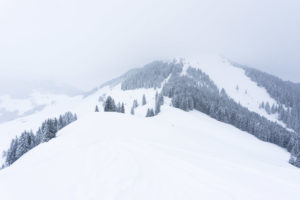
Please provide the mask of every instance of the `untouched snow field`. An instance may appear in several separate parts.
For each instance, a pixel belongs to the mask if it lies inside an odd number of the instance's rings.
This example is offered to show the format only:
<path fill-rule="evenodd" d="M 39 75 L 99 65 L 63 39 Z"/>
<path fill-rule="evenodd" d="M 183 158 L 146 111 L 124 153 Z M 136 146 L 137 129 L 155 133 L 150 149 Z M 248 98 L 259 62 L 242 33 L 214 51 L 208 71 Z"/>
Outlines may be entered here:
<path fill-rule="evenodd" d="M 100 199 L 107 200 L 142 200 L 169 200 L 215 199 L 219 200 L 234 199 L 252 200 L 259 199 L 298 200 L 300 188 L 300 170 L 288 164 L 289 154 L 282 149 L 274 145 L 260 141 L 249 134 L 241 131 L 229 125 L 217 121 L 198 112 L 185 112 L 171 107 L 163 106 L 161 115 L 151 118 L 145 118 L 116 113 L 91 113 L 84 116 L 58 133 L 58 137 L 37 147 L 26 154 L 10 167 L 0 171 L 0 199 L 6 200 L 35 199 L 64 200 L 68 199 L 77 200 L 96 200 Z"/>

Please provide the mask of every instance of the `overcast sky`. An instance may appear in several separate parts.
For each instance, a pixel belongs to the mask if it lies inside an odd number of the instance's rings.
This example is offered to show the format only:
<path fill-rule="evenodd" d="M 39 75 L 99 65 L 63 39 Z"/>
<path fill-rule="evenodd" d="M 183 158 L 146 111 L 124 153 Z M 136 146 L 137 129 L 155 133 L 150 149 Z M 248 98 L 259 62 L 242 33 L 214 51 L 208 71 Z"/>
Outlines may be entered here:
<path fill-rule="evenodd" d="M 121 74 L 131 68 L 140 66 L 155 59 L 163 59 L 176 57 L 193 56 L 204 53 L 219 54 L 241 63 L 269 72 L 289 80 L 300 82 L 300 0 L 170 0 L 153 0 L 149 1 L 135 0 L 111 0 L 107 1 L 91 0 L 0 0 L 0 75 L 1 85 L 7 81 L 47 79 L 67 83 L 83 89 L 93 88 L 103 82 Z"/>

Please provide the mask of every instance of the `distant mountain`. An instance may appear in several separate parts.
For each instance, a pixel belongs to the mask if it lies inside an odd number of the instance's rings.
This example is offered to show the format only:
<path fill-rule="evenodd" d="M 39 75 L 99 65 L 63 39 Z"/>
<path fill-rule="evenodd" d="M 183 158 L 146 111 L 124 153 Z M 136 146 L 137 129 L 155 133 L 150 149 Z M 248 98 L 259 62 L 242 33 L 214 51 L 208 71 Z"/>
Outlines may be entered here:
<path fill-rule="evenodd" d="M 75 96 L 82 95 L 83 92 L 73 87 L 69 86 L 65 84 L 56 84 L 50 81 L 46 81 L 36 82 L 37 81 L 18 82 L 18 81 L 13 83 L 6 82 L 0 85 L 0 123 L 13 120 L 22 117 L 27 116 L 42 110 L 47 106 L 52 105 L 56 103 L 62 98 L 71 98 Z"/>
<path fill-rule="evenodd" d="M 46 93 L 55 94 L 61 94 L 70 96 L 74 96 L 79 95 L 83 93 L 84 92 L 72 86 L 62 82 L 61 83 L 50 81 L 52 80 L 45 80 L 39 81 L 35 80 L 29 81 L 21 81 L 15 80 L 10 82 L 6 80 L 5 82 L 0 82 L 0 96 L 7 95 L 11 96 L 12 98 L 19 99 L 23 99 L 28 97 L 34 92 Z"/>

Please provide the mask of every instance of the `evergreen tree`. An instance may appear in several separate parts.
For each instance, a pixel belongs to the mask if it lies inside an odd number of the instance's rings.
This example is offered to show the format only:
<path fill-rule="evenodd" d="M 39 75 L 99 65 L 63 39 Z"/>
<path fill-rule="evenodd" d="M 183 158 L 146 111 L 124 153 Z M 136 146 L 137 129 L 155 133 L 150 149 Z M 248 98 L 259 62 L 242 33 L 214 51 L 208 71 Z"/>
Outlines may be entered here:
<path fill-rule="evenodd" d="M 16 153 L 18 146 L 18 138 L 16 137 L 17 138 L 13 139 L 10 145 L 10 147 L 7 152 L 4 153 L 4 154 L 6 157 L 5 161 L 6 165 L 7 166 L 8 166 L 14 163 L 18 158 L 16 154 Z"/>
<path fill-rule="evenodd" d="M 55 125 L 55 121 L 50 119 L 47 120 L 47 121 L 43 123 L 42 128 L 42 133 L 43 135 L 42 142 L 47 142 L 53 138 L 57 136 L 56 135 L 57 130 Z"/>
<path fill-rule="evenodd" d="M 122 113 L 121 112 L 121 106 L 120 102 L 119 102 L 116 107 L 116 112 Z"/>
<path fill-rule="evenodd" d="M 136 99 L 133 101 L 133 107 L 136 108 L 139 106 L 139 105 Z"/>
<path fill-rule="evenodd" d="M 58 129 L 61 129 L 66 126 L 66 124 L 65 120 L 64 120 L 62 115 L 59 116 L 58 125 Z"/>
<path fill-rule="evenodd" d="M 142 105 L 146 105 L 147 104 L 145 94 L 144 94 L 142 98 Z"/>
<path fill-rule="evenodd" d="M 155 99 L 155 115 L 159 114 L 161 110 L 161 108 L 160 110 L 161 105 L 165 104 L 164 103 L 163 95 L 162 94 L 158 94 L 158 92 L 156 92 Z"/>
<path fill-rule="evenodd" d="M 161 107 L 159 103 L 156 102 L 155 105 L 155 115 L 159 114 L 161 110 L 161 108 L 159 107 Z"/>
<path fill-rule="evenodd" d="M 146 117 L 151 117 L 155 116 L 154 113 L 153 109 L 148 109 L 147 112 Z"/>
<path fill-rule="evenodd" d="M 99 109 L 97 105 L 96 104 L 95 111 L 95 112 L 99 112 Z"/>
<path fill-rule="evenodd" d="M 34 141 L 34 136 L 32 132 L 28 132 L 27 131 L 23 132 L 18 140 L 18 143 L 16 151 L 16 157 L 17 159 L 21 157 L 24 154 L 35 146 Z"/>
<path fill-rule="evenodd" d="M 121 105 L 121 110 L 120 111 L 121 113 L 125 113 L 125 107 L 123 102 Z"/>
<path fill-rule="evenodd" d="M 131 110 L 131 115 L 134 115 L 135 114 L 134 107 L 132 107 Z"/>
<path fill-rule="evenodd" d="M 271 114 L 271 108 L 269 104 L 269 102 L 267 102 L 265 106 L 265 109 L 268 114 Z"/>
<path fill-rule="evenodd" d="M 114 112 L 116 111 L 116 107 L 114 99 L 110 96 L 108 96 L 104 104 L 104 111 L 107 112 Z"/>
<path fill-rule="evenodd" d="M 236 91 L 239 91 L 239 87 L 240 86 L 236 85 Z"/>
<path fill-rule="evenodd" d="M 299 168 L 300 168 L 300 153 L 298 153 L 298 155 L 294 158 L 293 159 L 291 158 L 289 162 L 291 163 L 289 164 L 291 164 Z"/>

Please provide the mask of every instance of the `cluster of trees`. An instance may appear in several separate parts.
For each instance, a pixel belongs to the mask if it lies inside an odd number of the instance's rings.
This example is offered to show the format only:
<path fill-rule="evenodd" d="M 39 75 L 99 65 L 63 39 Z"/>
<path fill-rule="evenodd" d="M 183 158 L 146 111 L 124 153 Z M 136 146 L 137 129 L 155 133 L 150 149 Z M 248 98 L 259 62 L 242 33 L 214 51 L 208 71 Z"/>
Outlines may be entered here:
<path fill-rule="evenodd" d="M 237 103 L 228 96 L 224 90 L 220 91 L 209 77 L 199 69 L 188 68 L 185 76 L 181 75 L 183 64 L 182 62 L 171 62 L 167 63 L 158 61 L 145 66 L 144 68 L 135 70 L 123 77 L 121 88 L 124 90 L 143 88 L 157 88 L 161 87 L 164 80 L 169 77 L 169 81 L 163 85 L 162 93 L 156 96 L 154 109 L 148 109 L 146 115 L 148 117 L 156 115 L 160 112 L 160 107 L 163 103 L 163 96 L 171 97 L 173 106 L 181 109 L 187 111 L 195 109 L 208 115 L 218 120 L 232 125 L 255 136 L 261 140 L 273 143 L 287 149 L 291 154 L 290 164 L 300 167 L 300 84 L 296 84 L 283 81 L 278 78 L 251 68 L 244 67 L 246 75 L 259 85 L 264 87 L 268 92 L 278 103 L 278 105 L 271 105 L 267 102 L 262 103 L 260 107 L 266 110 L 270 114 L 278 113 L 280 120 L 287 124 L 288 128 L 295 130 L 295 132 L 289 131 L 278 124 L 270 121 L 256 113 L 250 111 L 246 108 Z M 137 101 L 132 105 L 131 113 L 134 114 L 134 109 L 138 106 Z M 237 85 L 236 90 L 240 90 Z"/>
<path fill-rule="evenodd" d="M 162 94 L 158 94 L 158 92 L 156 92 L 155 99 L 155 108 L 148 108 L 147 110 L 146 117 L 152 117 L 160 113 L 160 108 L 164 103 L 163 95 Z M 133 99 L 133 104 L 131 108 L 131 114 L 134 115 L 135 113 L 135 107 L 136 109 L 139 105 L 138 101 L 135 99 L 134 101 Z M 147 104 L 146 96 L 144 94 L 142 97 L 142 104 L 143 106 Z"/>
<path fill-rule="evenodd" d="M 268 105 L 264 105 L 267 112 L 271 112 L 278 113 L 280 120 L 286 123 L 288 127 L 294 130 L 299 133 L 300 131 L 300 84 L 294 83 L 288 81 L 284 81 L 276 77 L 252 68 L 243 67 L 247 76 L 253 81 L 257 83 L 259 87 L 260 86 L 264 87 L 273 99 L 277 101 L 279 105 L 270 107 L 270 109 Z"/>
<path fill-rule="evenodd" d="M 136 109 L 139 105 L 137 100 L 135 99 L 133 102 L 131 109 L 131 114 L 134 115 L 135 113 L 135 107 Z M 143 94 L 142 99 L 142 106 L 146 105 L 147 103 L 146 97 L 145 94 Z"/>
<path fill-rule="evenodd" d="M 259 106 L 259 108 L 264 109 L 265 109 L 268 114 L 273 114 L 277 112 L 278 112 L 278 110 L 277 106 L 273 104 L 274 105 L 270 106 L 269 102 L 262 102 Z"/>
<path fill-rule="evenodd" d="M 10 147 L 8 150 L 3 152 L 3 155 L 5 159 L 5 166 L 2 167 L 6 167 L 12 164 L 28 151 L 40 144 L 44 142 L 47 142 L 52 139 L 56 137 L 56 133 L 63 128 L 74 121 L 78 119 L 77 118 L 76 114 L 72 114 L 71 112 L 68 112 L 63 115 L 60 115 L 59 118 L 49 119 L 43 122 L 41 126 L 35 134 L 34 135 L 32 131 L 25 131 L 20 135 L 22 136 L 17 137 L 11 141 Z"/>
<path fill-rule="evenodd" d="M 124 103 L 118 103 L 117 106 L 114 100 L 111 96 L 108 96 L 105 102 L 104 103 L 103 108 L 104 106 L 104 111 L 107 112 L 114 112 L 125 113 L 125 108 Z M 97 110 L 97 105 L 96 108 Z M 99 108 L 98 111 L 99 113 Z"/>
<path fill-rule="evenodd" d="M 135 70 L 134 73 L 132 73 L 126 77 L 123 81 L 121 86 L 122 90 L 129 90 L 141 88 L 160 88 L 162 83 L 171 73 L 180 72 L 182 69 L 183 63 L 169 62 L 156 61 L 144 66 L 143 68 Z"/>
<path fill-rule="evenodd" d="M 155 116 L 154 111 L 152 108 L 148 108 L 147 110 L 146 117 L 151 117 Z"/>
<path fill-rule="evenodd" d="M 284 81 L 279 78 L 252 68 L 249 68 L 244 66 L 242 67 L 245 71 L 245 73 L 252 81 L 256 82 L 260 86 L 264 87 L 273 99 L 275 99 L 278 103 L 277 107 L 273 105 L 270 109 L 268 105 L 263 106 L 267 112 L 275 113 L 279 113 L 279 119 L 285 123 L 287 127 L 293 129 L 299 136 L 300 130 L 300 83 L 293 83 L 289 81 Z M 293 151 L 292 153 L 291 163 L 300 168 L 300 155 L 294 155 Z M 296 162 L 298 156 L 299 162 Z"/>
<path fill-rule="evenodd" d="M 146 117 L 152 117 L 159 114 L 161 111 L 161 107 L 164 103 L 164 98 L 161 92 L 160 95 L 157 91 L 156 93 L 155 98 L 155 107 L 154 109 L 150 108 L 148 108 L 146 115 Z"/>
<path fill-rule="evenodd" d="M 300 145 L 299 134 L 294 132 L 289 131 L 276 123 L 270 121 L 256 113 L 250 111 L 246 108 L 237 103 L 229 97 L 223 89 L 220 92 L 213 82 L 201 70 L 189 68 L 187 71 L 187 76 L 181 76 L 178 74 L 172 76 L 164 86 L 162 91 L 163 95 L 172 98 L 172 102 L 173 106 L 181 109 L 187 111 L 195 109 L 223 122 L 228 123 L 244 131 L 246 131 L 252 134 L 261 140 L 273 143 L 287 149 L 291 154 L 294 162 L 293 164 L 299 167 L 300 157 Z"/>

